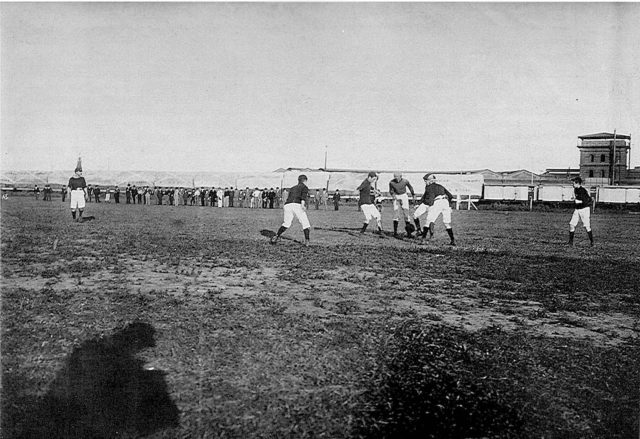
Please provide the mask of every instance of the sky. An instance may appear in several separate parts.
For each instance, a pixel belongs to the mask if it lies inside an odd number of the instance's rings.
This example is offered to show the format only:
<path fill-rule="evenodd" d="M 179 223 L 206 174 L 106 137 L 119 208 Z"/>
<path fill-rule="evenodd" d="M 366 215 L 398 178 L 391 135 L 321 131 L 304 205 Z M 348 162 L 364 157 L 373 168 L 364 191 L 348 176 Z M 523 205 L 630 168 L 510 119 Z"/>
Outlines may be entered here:
<path fill-rule="evenodd" d="M 578 166 L 578 135 L 614 131 L 632 136 L 631 166 L 640 166 L 640 152 L 633 141 L 640 133 L 640 3 L 113 3 L 0 3 L 0 145 L 3 170 L 73 170 L 79 155 L 86 170 L 202 171 L 269 172 L 281 167 L 325 167 L 340 168 L 400 170 L 540 170 Z"/>

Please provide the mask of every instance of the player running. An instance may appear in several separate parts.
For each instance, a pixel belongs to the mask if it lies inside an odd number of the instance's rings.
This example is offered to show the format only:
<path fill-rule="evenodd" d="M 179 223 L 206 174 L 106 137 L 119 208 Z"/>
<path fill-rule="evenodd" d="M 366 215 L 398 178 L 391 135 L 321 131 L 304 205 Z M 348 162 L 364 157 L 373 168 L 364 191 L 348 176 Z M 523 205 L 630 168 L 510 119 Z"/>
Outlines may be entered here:
<path fill-rule="evenodd" d="M 284 220 L 282 225 L 277 232 L 277 234 L 270 239 L 270 244 L 276 244 L 282 234 L 291 226 L 294 216 L 296 217 L 302 226 L 305 238 L 304 245 L 308 246 L 310 242 L 310 224 L 306 214 L 306 210 L 308 203 L 309 191 L 306 185 L 307 179 L 307 175 L 300 175 L 298 178 L 298 184 L 290 188 L 287 199 L 284 206 Z"/>
<path fill-rule="evenodd" d="M 413 201 L 415 194 L 414 190 L 409 181 L 403 178 L 401 173 L 394 173 L 394 178 L 389 183 L 389 192 L 393 200 L 394 217 L 393 220 L 393 233 L 394 237 L 398 236 L 399 213 L 402 209 L 405 223 L 405 229 L 408 238 L 412 238 L 412 234 L 414 230 L 413 224 L 411 224 L 411 219 L 409 201 L 407 189 L 409 189 Z"/>
<path fill-rule="evenodd" d="M 433 174 L 426 174 L 423 178 L 426 184 L 424 193 L 421 199 L 421 203 L 415 211 L 414 214 L 416 225 L 420 231 L 419 217 L 427 212 L 426 222 L 429 227 L 425 226 L 421 235 L 422 239 L 426 238 L 428 232 L 433 238 L 435 221 L 442 214 L 444 224 L 450 239 L 450 245 L 455 246 L 454 234 L 451 225 L 451 208 L 449 204 L 453 197 L 451 193 L 441 185 L 436 182 L 436 176 Z"/>
<path fill-rule="evenodd" d="M 359 206 L 365 217 L 365 221 L 360 232 L 363 235 L 371 219 L 375 218 L 378 228 L 377 233 L 382 234 L 383 229 L 382 228 L 380 211 L 376 207 L 371 194 L 372 190 L 372 185 L 377 179 L 377 174 L 372 171 L 356 190 L 359 191 Z"/>
<path fill-rule="evenodd" d="M 593 246 L 594 244 L 593 236 L 590 223 L 590 211 L 592 203 L 592 199 L 585 188 L 582 185 L 582 180 L 579 176 L 573 179 L 575 209 L 569 224 L 570 226 L 569 245 L 573 246 L 574 241 L 575 229 L 580 219 L 587 232 L 590 241 L 590 245 Z"/>

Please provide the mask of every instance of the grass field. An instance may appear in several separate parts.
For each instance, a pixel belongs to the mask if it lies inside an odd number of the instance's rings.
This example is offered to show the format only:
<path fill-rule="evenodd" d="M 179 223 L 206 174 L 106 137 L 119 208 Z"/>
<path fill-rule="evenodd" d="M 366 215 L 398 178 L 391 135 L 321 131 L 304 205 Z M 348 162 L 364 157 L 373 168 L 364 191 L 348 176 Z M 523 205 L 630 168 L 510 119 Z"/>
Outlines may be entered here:
<path fill-rule="evenodd" d="M 639 436 L 640 215 L 606 212 L 591 216 L 597 246 L 590 249 L 584 228 L 577 231 L 575 248 L 566 247 L 570 211 L 533 212 L 454 211 L 453 222 L 459 246 L 452 248 L 440 222 L 433 242 L 422 245 L 369 233 L 357 236 L 363 217 L 353 206 L 331 211 L 310 211 L 312 247 L 301 246 L 302 230 L 295 224 L 278 244 L 271 247 L 266 236 L 280 225 L 283 211 L 189 207 L 87 204 L 86 214 L 96 219 L 82 224 L 72 222 L 66 203 L 36 201 L 26 196 L 2 201 L 2 437 L 137 437 L 143 435 L 161 438 L 395 438 L 631 438 Z M 383 213 L 384 225 L 391 226 L 391 208 Z"/>

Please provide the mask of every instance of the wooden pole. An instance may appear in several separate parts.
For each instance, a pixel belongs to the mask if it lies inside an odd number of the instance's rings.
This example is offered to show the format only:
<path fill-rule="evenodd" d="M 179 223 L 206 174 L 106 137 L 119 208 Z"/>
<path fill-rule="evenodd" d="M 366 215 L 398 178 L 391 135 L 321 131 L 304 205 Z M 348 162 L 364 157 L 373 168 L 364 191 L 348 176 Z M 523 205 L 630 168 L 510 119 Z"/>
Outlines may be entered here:
<path fill-rule="evenodd" d="M 616 158 L 615 160 L 616 146 L 616 129 L 614 129 L 613 143 L 612 148 L 613 151 L 611 161 L 611 170 L 612 168 L 611 177 L 611 185 L 615 185 L 615 164 Z"/>
<path fill-rule="evenodd" d="M 328 148 L 326 144 L 325 147 L 325 152 L 324 167 L 325 172 L 327 168 L 327 156 Z"/>

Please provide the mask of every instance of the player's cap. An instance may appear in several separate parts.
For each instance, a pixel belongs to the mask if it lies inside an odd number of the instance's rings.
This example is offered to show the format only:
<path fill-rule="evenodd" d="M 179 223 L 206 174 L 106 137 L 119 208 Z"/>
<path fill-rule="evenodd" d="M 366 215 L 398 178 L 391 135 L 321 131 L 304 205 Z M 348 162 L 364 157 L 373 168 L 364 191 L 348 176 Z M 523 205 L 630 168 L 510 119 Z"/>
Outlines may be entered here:
<path fill-rule="evenodd" d="M 82 171 L 82 168 L 81 159 L 79 156 L 76 167 L 74 171 L 74 172 L 79 173 L 83 172 Z"/>
<path fill-rule="evenodd" d="M 576 177 L 571 180 L 575 183 L 582 184 L 583 181 L 582 181 L 581 177 Z"/>
<path fill-rule="evenodd" d="M 431 173 L 428 173 L 424 175 L 423 180 L 434 180 L 436 179 L 435 174 Z"/>
<path fill-rule="evenodd" d="M 308 179 L 306 175 L 302 174 L 298 177 L 298 182 L 300 182 L 307 181 Z"/>
<path fill-rule="evenodd" d="M 368 173 L 368 177 L 377 177 L 377 173 L 373 171 L 372 171 Z"/>

